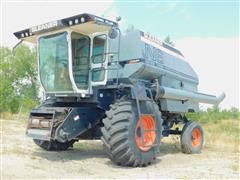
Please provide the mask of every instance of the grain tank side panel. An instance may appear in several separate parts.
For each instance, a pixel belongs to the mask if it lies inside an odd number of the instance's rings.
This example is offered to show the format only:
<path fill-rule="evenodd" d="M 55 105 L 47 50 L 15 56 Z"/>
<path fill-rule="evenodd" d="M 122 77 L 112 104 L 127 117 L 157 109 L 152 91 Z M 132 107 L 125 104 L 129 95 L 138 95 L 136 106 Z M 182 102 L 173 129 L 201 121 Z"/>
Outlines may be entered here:
<path fill-rule="evenodd" d="M 140 38 L 140 40 L 142 44 L 142 51 L 143 57 L 145 60 L 146 64 L 152 65 L 157 67 L 162 68 L 177 75 L 181 75 L 189 78 L 198 83 L 198 77 L 196 73 L 182 55 L 178 54 L 171 50 L 164 47 L 162 43 L 162 42 L 157 41 L 153 41 L 146 37 L 142 35 Z"/>
<path fill-rule="evenodd" d="M 198 76 L 189 64 L 184 58 L 178 50 L 175 52 L 170 49 L 168 49 L 162 45 L 157 41 L 153 41 L 148 37 L 144 36 L 143 32 L 136 30 L 127 33 L 121 38 L 120 57 L 120 61 L 123 61 L 137 59 L 141 62 L 133 64 L 126 64 L 123 69 L 119 71 L 119 77 L 126 78 L 138 79 L 151 80 L 158 79 L 161 86 L 169 87 L 179 89 L 195 92 L 197 92 Z M 164 97 L 161 101 L 161 109 L 164 111 L 177 112 L 198 111 L 198 103 L 189 101 L 184 102 L 176 100 L 164 99 Z"/>
<path fill-rule="evenodd" d="M 132 30 L 121 37 L 120 50 L 120 61 L 133 60 L 137 59 L 146 64 L 145 71 L 152 71 L 152 67 L 159 69 L 159 73 L 154 72 L 154 75 L 151 75 L 153 79 L 155 75 L 163 75 L 160 71 L 164 71 L 164 74 L 174 77 L 180 77 L 188 79 L 198 85 L 198 76 L 189 64 L 189 63 L 185 61 L 184 57 L 166 48 L 160 44 L 155 43 L 144 37 L 142 32 L 138 30 Z"/>

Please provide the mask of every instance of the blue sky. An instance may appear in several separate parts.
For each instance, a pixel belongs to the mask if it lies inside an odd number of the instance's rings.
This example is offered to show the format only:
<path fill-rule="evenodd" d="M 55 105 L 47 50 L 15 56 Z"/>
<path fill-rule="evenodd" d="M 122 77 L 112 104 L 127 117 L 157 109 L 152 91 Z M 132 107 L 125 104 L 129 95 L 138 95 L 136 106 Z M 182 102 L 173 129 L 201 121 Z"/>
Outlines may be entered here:
<path fill-rule="evenodd" d="M 132 3 L 114 2 L 105 12 L 106 15 L 114 9 L 122 18 L 126 27 L 129 24 L 134 24 L 135 27 L 154 34 L 155 35 L 163 38 L 169 34 L 173 39 L 177 38 L 190 37 L 234 37 L 238 36 L 239 30 L 239 1 L 231 2 L 172 2 L 154 2 L 148 3 L 134 2 Z"/>

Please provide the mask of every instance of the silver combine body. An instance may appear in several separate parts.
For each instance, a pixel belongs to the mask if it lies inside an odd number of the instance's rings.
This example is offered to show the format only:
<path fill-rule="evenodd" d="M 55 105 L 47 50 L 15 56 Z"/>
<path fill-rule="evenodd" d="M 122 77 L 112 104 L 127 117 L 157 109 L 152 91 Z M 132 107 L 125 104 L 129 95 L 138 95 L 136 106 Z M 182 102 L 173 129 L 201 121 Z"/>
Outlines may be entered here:
<path fill-rule="evenodd" d="M 107 86 L 117 79 L 118 83 L 134 84 L 138 80 L 144 81 L 145 80 L 153 83 L 158 81 L 159 88 L 155 91 L 162 92 L 157 94 L 160 97 L 154 97 L 161 99 L 161 107 L 163 111 L 176 112 L 185 112 L 192 111 L 196 112 L 199 110 L 198 105 L 199 102 L 214 104 L 220 103 L 225 97 L 224 93 L 218 97 L 210 95 L 199 93 L 197 88 L 199 83 L 197 74 L 186 60 L 182 53 L 177 49 L 155 37 L 136 29 L 131 29 L 124 33 L 120 30 L 117 23 L 89 14 L 79 15 L 40 25 L 15 33 L 16 37 L 29 42 L 37 44 L 39 52 L 39 77 L 41 84 L 45 91 L 47 96 L 70 97 L 91 97 L 99 87 Z M 59 63 L 59 66 L 50 64 L 48 59 L 41 60 L 41 50 L 45 40 L 50 36 L 57 34 L 61 34 L 54 39 L 61 38 L 67 42 L 64 46 L 69 49 L 66 55 L 69 61 Z M 94 46 L 94 40 L 97 36 L 99 42 L 104 41 L 105 44 L 102 50 L 96 48 L 100 53 L 94 54 L 94 48 L 89 50 L 88 55 L 80 55 L 73 52 L 77 50 L 74 41 L 79 35 L 83 35 L 85 39 L 89 38 L 89 46 Z M 60 69 L 62 68 L 62 72 L 51 72 L 50 66 Z M 79 56 L 81 61 L 79 65 L 73 61 L 79 60 Z M 73 40 L 68 43 L 70 36 Z"/>
<path fill-rule="evenodd" d="M 43 24 L 14 33 L 17 38 L 26 41 L 36 44 L 38 55 L 38 71 L 40 84 L 44 90 L 46 98 L 39 107 L 32 109 L 27 127 L 26 134 L 33 139 L 36 144 L 45 150 L 65 150 L 73 145 L 77 140 L 86 139 L 97 139 L 101 138 L 107 153 L 113 162 L 125 166 L 147 166 L 155 159 L 159 149 L 161 138 L 170 135 L 181 135 L 181 145 L 183 153 L 200 153 L 203 143 L 203 129 L 197 122 L 189 121 L 186 115 L 187 112 L 199 112 L 199 103 L 219 104 L 225 97 L 224 92 L 219 97 L 198 92 L 199 79 L 196 73 L 179 50 L 151 35 L 135 29 L 129 29 L 125 34 L 120 30 L 118 23 L 90 14 L 82 14 Z M 183 128 L 181 130 L 174 124 L 182 124 Z"/>
<path fill-rule="evenodd" d="M 159 83 L 158 96 L 161 100 L 161 106 L 162 110 L 172 112 L 198 112 L 199 108 L 198 104 L 201 103 L 218 104 L 224 99 L 225 95 L 224 92 L 218 97 L 201 93 L 198 93 L 198 87 L 199 81 L 196 73 L 180 51 L 170 45 L 165 43 L 157 38 L 138 30 L 131 30 L 121 37 L 120 55 L 119 62 L 127 62 L 124 67 L 111 65 L 110 67 L 115 70 L 109 70 L 108 79 L 117 78 L 117 76 L 121 79 L 131 80 L 133 81 L 139 79 L 150 81 L 157 79 Z M 117 74 L 114 67 L 118 70 Z"/>

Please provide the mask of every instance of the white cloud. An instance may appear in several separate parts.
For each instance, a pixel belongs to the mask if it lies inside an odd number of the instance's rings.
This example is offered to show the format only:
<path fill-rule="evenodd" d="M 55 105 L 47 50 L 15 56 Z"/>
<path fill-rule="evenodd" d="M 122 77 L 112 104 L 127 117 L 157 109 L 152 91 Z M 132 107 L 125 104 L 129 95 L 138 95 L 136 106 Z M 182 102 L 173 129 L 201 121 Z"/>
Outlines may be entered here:
<path fill-rule="evenodd" d="M 221 108 L 239 107 L 239 38 L 183 38 L 176 41 L 177 48 L 181 49 L 189 63 L 193 66 L 199 76 L 200 82 L 199 87 L 199 91 L 218 95 L 222 91 L 226 92 L 226 97 L 224 101 L 220 105 Z"/>

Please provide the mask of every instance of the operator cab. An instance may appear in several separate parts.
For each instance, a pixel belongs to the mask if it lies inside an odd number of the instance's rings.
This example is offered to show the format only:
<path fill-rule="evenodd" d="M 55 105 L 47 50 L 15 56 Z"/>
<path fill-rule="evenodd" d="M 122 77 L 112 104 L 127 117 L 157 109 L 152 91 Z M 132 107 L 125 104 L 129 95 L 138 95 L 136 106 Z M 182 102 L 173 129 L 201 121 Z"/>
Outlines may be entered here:
<path fill-rule="evenodd" d="M 109 37 L 109 32 L 115 31 L 116 34 L 118 27 L 117 23 L 89 14 L 83 14 L 56 21 L 51 22 L 33 27 L 25 30 L 14 33 L 17 38 L 33 43 L 37 44 L 38 58 L 38 68 L 41 84 L 47 94 L 53 94 L 57 96 L 75 95 L 84 97 L 92 94 L 92 86 L 98 86 L 105 85 L 107 80 L 107 66 L 109 55 L 114 52 L 109 52 L 109 41 L 111 41 L 111 37 Z"/>

